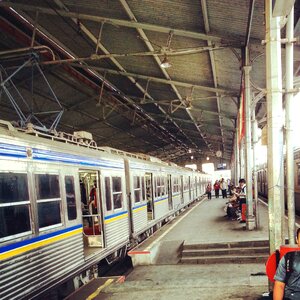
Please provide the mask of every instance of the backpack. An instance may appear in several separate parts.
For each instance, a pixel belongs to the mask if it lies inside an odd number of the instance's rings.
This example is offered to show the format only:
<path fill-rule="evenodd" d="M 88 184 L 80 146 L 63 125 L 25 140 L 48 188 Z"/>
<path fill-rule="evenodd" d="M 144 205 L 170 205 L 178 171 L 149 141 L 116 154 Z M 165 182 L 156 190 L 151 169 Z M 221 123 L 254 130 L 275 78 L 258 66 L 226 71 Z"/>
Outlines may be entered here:
<path fill-rule="evenodd" d="M 293 264 L 295 255 L 295 251 L 290 252 L 286 253 L 285 258 L 285 262 L 286 274 L 285 283 L 286 285 L 293 271 Z"/>

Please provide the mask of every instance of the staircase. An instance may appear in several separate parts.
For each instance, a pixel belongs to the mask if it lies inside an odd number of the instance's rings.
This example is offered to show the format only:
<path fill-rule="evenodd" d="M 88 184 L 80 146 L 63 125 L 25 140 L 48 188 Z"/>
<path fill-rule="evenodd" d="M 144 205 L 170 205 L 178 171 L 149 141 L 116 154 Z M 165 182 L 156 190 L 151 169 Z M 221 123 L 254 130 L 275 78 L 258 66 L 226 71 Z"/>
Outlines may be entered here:
<path fill-rule="evenodd" d="M 228 263 L 232 264 L 253 263 L 265 263 L 269 256 L 269 241 L 245 241 L 241 242 L 212 243 L 208 244 L 183 244 L 182 256 L 180 262 L 182 264 L 209 264 Z"/>

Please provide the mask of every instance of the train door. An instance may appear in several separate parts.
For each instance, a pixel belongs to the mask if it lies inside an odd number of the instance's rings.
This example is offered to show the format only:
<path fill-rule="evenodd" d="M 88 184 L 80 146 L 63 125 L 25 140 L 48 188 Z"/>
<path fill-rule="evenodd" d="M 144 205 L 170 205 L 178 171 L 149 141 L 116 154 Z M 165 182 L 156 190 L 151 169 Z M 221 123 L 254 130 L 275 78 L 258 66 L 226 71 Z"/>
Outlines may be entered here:
<path fill-rule="evenodd" d="M 148 221 L 150 221 L 154 219 L 154 204 L 153 185 L 153 174 L 151 173 L 146 173 L 145 176 L 146 191 L 147 207 L 147 211 Z"/>
<path fill-rule="evenodd" d="M 181 201 L 180 201 L 182 205 L 184 202 L 184 184 L 183 175 L 181 175 L 180 182 L 180 195 Z"/>
<path fill-rule="evenodd" d="M 100 196 L 101 196 L 100 172 L 92 170 L 79 170 L 80 190 L 81 194 L 82 216 L 83 231 L 84 247 L 84 251 L 85 255 L 88 255 L 95 251 L 95 248 L 104 248 L 103 223 L 103 211 L 102 204 Z"/>
<path fill-rule="evenodd" d="M 172 210 L 173 208 L 172 193 L 172 179 L 170 174 L 168 174 L 167 181 L 167 186 L 168 200 L 168 204 L 169 210 Z"/>

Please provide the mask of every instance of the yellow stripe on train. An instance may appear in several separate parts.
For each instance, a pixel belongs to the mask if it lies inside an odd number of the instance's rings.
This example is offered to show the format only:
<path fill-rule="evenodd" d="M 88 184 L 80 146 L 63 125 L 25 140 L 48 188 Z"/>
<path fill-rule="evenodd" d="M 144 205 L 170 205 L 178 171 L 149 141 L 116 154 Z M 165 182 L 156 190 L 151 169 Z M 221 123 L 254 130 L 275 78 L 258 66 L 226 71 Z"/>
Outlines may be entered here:
<path fill-rule="evenodd" d="M 168 200 L 169 199 L 165 199 L 157 201 L 156 200 L 155 204 L 160 204 Z"/>
<path fill-rule="evenodd" d="M 111 218 L 104 221 L 105 224 L 108 224 L 117 220 L 124 219 L 122 218 L 128 217 L 128 213 L 127 213 L 125 214 L 124 214 Z"/>
<path fill-rule="evenodd" d="M 2 260 L 13 257 L 14 256 L 19 255 L 28 251 L 36 249 L 40 247 L 45 246 L 58 241 L 82 232 L 82 228 L 80 228 L 73 231 L 69 232 L 50 238 L 40 241 L 27 245 L 23 246 L 19 248 L 8 251 L 4 253 L 0 254 L 0 260 Z"/>
<path fill-rule="evenodd" d="M 135 209 L 133 209 L 133 211 L 134 213 L 139 211 L 144 210 L 148 207 L 146 205 Z"/>

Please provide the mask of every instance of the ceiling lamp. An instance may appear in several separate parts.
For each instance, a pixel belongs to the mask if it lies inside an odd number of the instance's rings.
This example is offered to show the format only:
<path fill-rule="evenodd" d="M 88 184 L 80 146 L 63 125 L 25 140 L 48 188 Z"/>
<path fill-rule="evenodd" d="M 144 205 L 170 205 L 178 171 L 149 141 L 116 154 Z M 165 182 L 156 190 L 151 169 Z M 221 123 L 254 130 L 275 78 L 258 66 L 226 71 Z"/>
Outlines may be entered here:
<path fill-rule="evenodd" d="M 167 56 L 166 55 L 160 65 L 162 68 L 170 68 L 172 65 L 168 60 Z"/>

